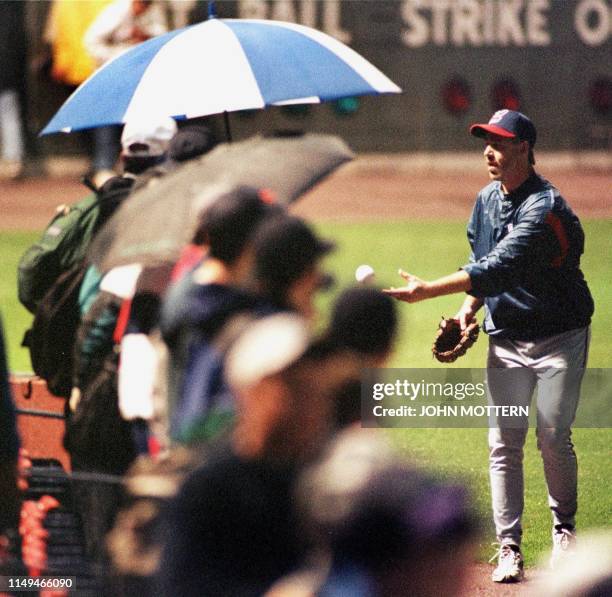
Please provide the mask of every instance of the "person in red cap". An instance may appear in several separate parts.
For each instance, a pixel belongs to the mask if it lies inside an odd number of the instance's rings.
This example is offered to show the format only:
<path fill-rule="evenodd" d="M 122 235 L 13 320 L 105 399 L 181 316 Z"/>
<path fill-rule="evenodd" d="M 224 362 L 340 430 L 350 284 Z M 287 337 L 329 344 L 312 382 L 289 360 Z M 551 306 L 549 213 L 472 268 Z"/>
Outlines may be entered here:
<path fill-rule="evenodd" d="M 487 123 L 471 125 L 470 133 L 484 141 L 484 157 L 490 182 L 478 195 L 467 230 L 471 251 L 469 263 L 456 272 L 432 281 L 426 281 L 400 270 L 407 285 L 384 291 L 399 300 L 414 302 L 452 293 L 468 293 L 456 316 L 463 328 L 484 305 L 484 330 L 489 336 L 487 371 L 488 398 L 492 405 L 530 406 L 533 392 L 537 386 L 537 443 L 542 456 L 553 523 L 553 548 L 551 565 L 555 566 L 570 553 L 575 540 L 575 516 L 577 508 L 577 462 L 571 438 L 571 426 L 575 417 L 590 339 L 590 323 L 594 308 L 592 297 L 579 265 L 584 248 L 584 234 L 579 220 L 555 187 L 534 171 L 536 128 L 528 117 L 518 111 L 498 110 Z M 523 559 L 520 548 L 522 532 L 521 519 L 523 508 L 523 450 L 528 424 L 527 419 L 511 423 L 498 421 L 489 431 L 489 463 L 494 520 L 500 546 L 492 579 L 496 582 L 515 582 L 523 579 Z"/>

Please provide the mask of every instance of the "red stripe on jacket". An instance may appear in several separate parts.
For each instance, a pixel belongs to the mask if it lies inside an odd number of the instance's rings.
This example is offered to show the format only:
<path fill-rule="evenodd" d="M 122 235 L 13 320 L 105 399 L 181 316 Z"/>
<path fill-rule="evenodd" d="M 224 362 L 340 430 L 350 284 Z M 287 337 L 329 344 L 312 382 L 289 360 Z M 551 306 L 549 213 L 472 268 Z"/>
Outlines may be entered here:
<path fill-rule="evenodd" d="M 560 267 L 566 258 L 569 250 L 569 243 L 565 229 L 560 219 L 550 211 L 545 218 L 545 222 L 551 227 L 560 246 L 560 254 L 552 259 L 551 264 L 554 267 Z"/>

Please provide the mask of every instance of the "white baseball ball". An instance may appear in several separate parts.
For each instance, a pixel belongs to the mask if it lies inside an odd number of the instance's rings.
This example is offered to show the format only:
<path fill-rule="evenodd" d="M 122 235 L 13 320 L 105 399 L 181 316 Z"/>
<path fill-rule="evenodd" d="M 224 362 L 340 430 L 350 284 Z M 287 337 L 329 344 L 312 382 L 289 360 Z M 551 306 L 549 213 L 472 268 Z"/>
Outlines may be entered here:
<path fill-rule="evenodd" d="M 369 265 L 364 264 L 356 268 L 355 274 L 355 279 L 360 283 L 364 284 L 372 281 L 375 275 L 374 269 Z"/>

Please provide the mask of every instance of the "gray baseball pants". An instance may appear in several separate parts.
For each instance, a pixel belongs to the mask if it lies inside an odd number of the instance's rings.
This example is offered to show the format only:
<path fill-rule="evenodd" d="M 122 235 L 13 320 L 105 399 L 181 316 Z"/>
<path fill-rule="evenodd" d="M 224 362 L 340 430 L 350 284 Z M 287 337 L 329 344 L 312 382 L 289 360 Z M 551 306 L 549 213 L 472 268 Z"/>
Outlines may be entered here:
<path fill-rule="evenodd" d="M 537 387 L 537 446 L 541 453 L 554 525 L 565 524 L 574 526 L 577 507 L 577 459 L 571 439 L 571 425 L 574 419 L 580 394 L 580 386 L 586 365 L 590 335 L 590 327 L 573 330 L 532 342 L 490 338 L 487 367 L 487 378 L 490 404 L 528 406 Z M 522 533 L 521 520 L 524 504 L 523 449 L 529 427 L 524 423 L 514 428 L 493 426 L 489 431 L 489 465 L 493 514 L 498 542 L 520 545 Z M 510 372 L 512 383 L 508 383 L 508 377 L 497 375 L 495 369 L 522 368 L 514 372 Z"/>

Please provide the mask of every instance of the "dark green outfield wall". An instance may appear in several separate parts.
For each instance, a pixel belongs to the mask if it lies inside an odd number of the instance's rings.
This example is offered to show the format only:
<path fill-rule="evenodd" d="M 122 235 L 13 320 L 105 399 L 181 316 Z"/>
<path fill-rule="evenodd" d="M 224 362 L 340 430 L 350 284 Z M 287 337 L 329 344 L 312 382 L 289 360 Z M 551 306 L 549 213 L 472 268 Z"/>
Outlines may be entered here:
<path fill-rule="evenodd" d="M 552 150 L 609 149 L 612 143 L 612 90 L 612 0 L 230 0 L 216 2 L 219 17 L 253 17 L 292 20 L 317 27 L 340 38 L 374 63 L 406 91 L 400 96 L 361 98 L 356 113 L 340 116 L 331 105 L 313 107 L 305 113 L 289 113 L 279 109 L 248 115 L 232 115 L 233 131 L 238 138 L 263 129 L 291 127 L 338 132 L 360 151 L 424 151 L 469 149 L 475 146 L 465 131 L 470 123 L 487 118 L 496 106 L 491 96 L 494 85 L 503 80 L 513 81 L 519 94 L 520 108 L 534 119 L 540 132 L 539 148 Z M 39 130 L 67 95 L 64 90 L 42 79 L 31 78 L 30 129 Z M 42 152 L 75 153 L 85 148 L 82 138 L 54 138 L 39 141 Z M 29 8 L 30 34 L 34 51 L 47 7 L 46 2 L 31 2 Z M 455 80 L 465 86 L 466 94 L 446 95 L 463 110 L 453 114 L 446 109 L 443 98 L 444 86 Z M 596 80 L 602 81 L 598 107 L 591 102 L 592 88 Z M 191 14 L 194 21 L 203 17 L 206 9 L 205 1 Z"/>

